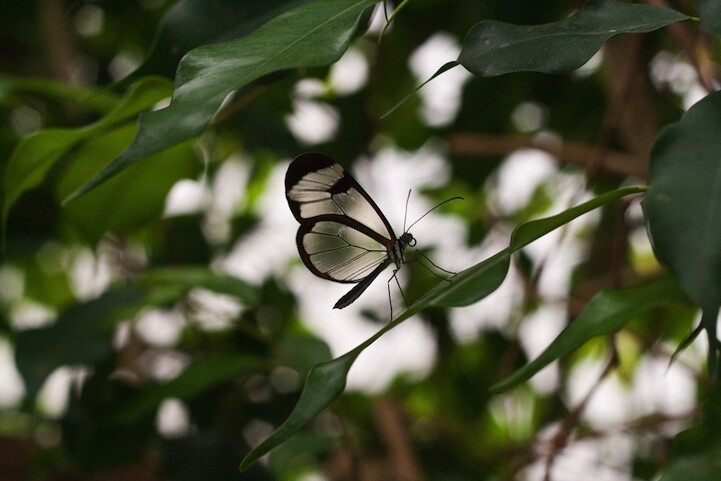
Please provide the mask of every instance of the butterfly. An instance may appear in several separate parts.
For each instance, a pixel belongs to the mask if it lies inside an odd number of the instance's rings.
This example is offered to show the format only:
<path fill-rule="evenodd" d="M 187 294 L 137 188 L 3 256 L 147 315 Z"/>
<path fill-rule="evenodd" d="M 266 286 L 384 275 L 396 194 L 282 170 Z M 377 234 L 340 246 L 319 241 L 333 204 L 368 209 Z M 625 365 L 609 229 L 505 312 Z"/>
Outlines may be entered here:
<path fill-rule="evenodd" d="M 393 279 L 404 262 L 404 254 L 407 247 L 416 246 L 416 240 L 407 230 L 397 237 L 385 216 L 371 197 L 342 166 L 327 156 L 317 153 L 304 153 L 295 158 L 288 167 L 285 180 L 286 196 L 291 211 L 300 224 L 296 238 L 297 247 L 303 263 L 315 276 L 341 283 L 356 283 L 354 287 L 337 301 L 333 308 L 341 309 L 353 303 L 387 267 L 394 265 Z"/>

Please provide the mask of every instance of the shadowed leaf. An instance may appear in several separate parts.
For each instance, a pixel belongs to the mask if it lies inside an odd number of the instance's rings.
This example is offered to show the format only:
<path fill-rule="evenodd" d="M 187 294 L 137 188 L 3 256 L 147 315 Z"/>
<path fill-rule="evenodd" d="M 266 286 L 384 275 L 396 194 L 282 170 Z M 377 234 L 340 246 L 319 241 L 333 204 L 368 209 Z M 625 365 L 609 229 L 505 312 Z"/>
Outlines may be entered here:
<path fill-rule="evenodd" d="M 202 46 L 191 51 L 182 59 L 177 71 L 173 96 L 170 106 L 160 110 L 145 113 L 140 116 L 139 131 L 133 143 L 109 165 L 67 198 L 68 202 L 86 193 L 133 164 L 153 154 L 196 136 L 209 124 L 228 94 L 267 74 L 285 69 L 326 65 L 337 61 L 348 47 L 364 10 L 374 4 L 376 0 L 316 0 L 316 1 L 283 13 L 245 37 L 224 43 Z"/>
<path fill-rule="evenodd" d="M 509 389 L 529 379 L 538 372 L 552 362 L 572 352 L 594 337 L 611 334 L 619 330 L 635 316 L 642 312 L 661 305 L 671 303 L 683 303 L 687 301 L 687 297 L 671 277 L 665 277 L 649 284 L 617 290 L 610 289 L 599 292 L 588 303 L 583 310 L 553 341 L 537 358 L 502 381 L 492 386 L 490 391 L 497 392 Z"/>

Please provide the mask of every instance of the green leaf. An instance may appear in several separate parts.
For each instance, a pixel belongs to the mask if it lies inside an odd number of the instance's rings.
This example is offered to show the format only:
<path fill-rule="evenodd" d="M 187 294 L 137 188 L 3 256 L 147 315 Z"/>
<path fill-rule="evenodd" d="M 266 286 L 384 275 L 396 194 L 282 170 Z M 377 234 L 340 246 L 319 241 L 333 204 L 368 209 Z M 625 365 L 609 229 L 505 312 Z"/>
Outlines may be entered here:
<path fill-rule="evenodd" d="M 41 183 L 50 169 L 78 143 L 101 134 L 116 125 L 134 117 L 140 112 L 149 108 L 170 94 L 170 84 L 165 80 L 158 78 L 148 78 L 137 84 L 105 117 L 90 125 L 76 129 L 52 129 L 42 130 L 25 138 L 15 147 L 6 165 L 4 179 L 2 215 L 2 225 L 6 223 L 9 210 L 21 194 Z"/>
<path fill-rule="evenodd" d="M 268 438 L 252 450 L 241 462 L 240 469 L 244 470 L 265 454 L 295 434 L 309 421 L 340 395 L 344 390 L 348 371 L 360 352 L 373 341 L 365 343 L 340 357 L 328 362 L 316 365 L 309 374 L 304 388 L 294 409 L 286 421 Z M 375 335 L 370 339 L 375 340 L 379 335 Z M 387 327 L 378 332 L 388 331 Z"/>
<path fill-rule="evenodd" d="M 29 93 L 63 101 L 74 102 L 88 107 L 99 113 L 104 114 L 115 108 L 119 100 L 117 96 L 110 91 L 70 84 L 46 78 L 22 77 L 16 77 L 0 75 L 0 99 L 15 92 Z"/>
<path fill-rule="evenodd" d="M 698 4 L 700 15 L 700 25 L 702 30 L 714 35 L 718 38 L 721 38 L 721 3 L 717 0 L 698 0 Z"/>
<path fill-rule="evenodd" d="M 508 249 L 504 249 L 495 255 L 457 274 L 450 280 L 439 283 L 415 302 L 409 310 L 414 314 L 429 306 L 448 307 L 458 307 L 470 305 L 485 297 L 497 289 L 506 277 L 509 267 L 511 251 Z"/>
<path fill-rule="evenodd" d="M 152 156 L 145 162 L 125 171 L 104 186 L 65 208 L 62 214 L 90 243 L 95 243 L 108 231 L 120 233 L 136 230 L 161 217 L 168 192 L 179 179 L 195 178 L 202 168 L 189 141 Z M 137 130 L 137 125 L 127 124 L 94 137 L 75 152 L 57 186 L 57 197 L 61 199 L 76 188 L 98 169 L 121 152 L 131 141 Z"/>
<path fill-rule="evenodd" d="M 127 405 L 117 410 L 111 417 L 114 422 L 131 423 L 141 419 L 150 414 L 167 398 L 190 399 L 227 380 L 232 379 L 244 373 L 248 373 L 257 368 L 257 363 L 252 361 L 248 356 L 228 353 L 217 353 L 193 361 L 179 376 L 164 384 L 145 390 L 132 398 Z"/>
<path fill-rule="evenodd" d="M 492 392 L 500 392 L 511 388 L 529 379 L 538 372 L 552 362 L 574 351 L 592 338 L 617 332 L 630 320 L 642 312 L 664 304 L 687 301 L 685 294 L 671 277 L 667 276 L 647 284 L 623 289 L 610 289 L 599 292 L 588 303 L 583 310 L 553 341 L 537 358 L 490 388 Z"/>
<path fill-rule="evenodd" d="M 709 95 L 691 107 L 678 122 L 664 127 L 651 152 L 650 188 L 643 204 L 648 229 L 656 257 L 669 268 L 694 302 L 702 308 L 702 323 L 709 339 L 708 368 L 712 378 L 718 374 L 717 363 L 719 346 L 716 340 L 716 321 L 721 303 L 721 140 L 717 134 L 721 126 L 721 91 Z"/>
<path fill-rule="evenodd" d="M 376 0 L 318 0 L 291 10 L 275 18 L 245 37 L 225 43 L 202 46 L 188 53 L 182 60 L 178 68 L 172 102 L 166 109 L 141 114 L 139 132 L 132 145 L 104 169 L 65 200 L 68 202 L 86 193 L 141 159 L 198 135 L 210 122 L 229 93 L 264 75 L 289 68 L 327 65 L 339 59 L 346 49 L 356 31 L 356 26 L 364 10 L 374 4 Z"/>
<path fill-rule="evenodd" d="M 129 80 L 143 75 L 154 74 L 172 77 L 182 56 L 192 49 L 203 45 L 232 40 L 245 36 L 279 14 L 310 0 L 265 0 L 261 2 L 239 2 L 235 0 L 182 0 L 175 3 L 165 15 L 147 58 L 140 67 L 130 75 Z M 124 83 L 129 79 L 122 79 Z"/>
<path fill-rule="evenodd" d="M 430 78 L 419 85 L 404 97 L 390 109 L 386 112 L 380 117 L 381 120 L 385 118 L 391 114 L 396 110 L 408 100 L 415 94 L 424 86 L 437 77 L 449 70 L 459 65 L 458 61 L 451 61 L 446 63 L 437 70 Z"/>
<path fill-rule="evenodd" d="M 293 439 L 289 440 L 280 448 L 273 451 L 268 461 L 268 467 L 277 479 L 298 479 L 304 477 L 299 474 L 295 476 L 289 473 L 299 472 L 300 473 L 306 472 L 309 456 L 321 457 L 329 452 L 337 442 L 337 436 L 326 434 L 309 432 L 307 433 L 299 433 Z"/>
<path fill-rule="evenodd" d="M 108 291 L 98 298 L 88 302 L 72 306 L 60 314 L 56 322 L 50 326 L 22 331 L 17 335 L 15 347 L 15 358 L 18 370 L 24 379 L 28 398 L 33 399 L 48 376 L 58 367 L 68 365 L 90 365 L 100 362 L 112 354 L 113 320 L 119 312 L 132 306 L 142 299 L 143 292 L 136 287 L 124 287 Z"/>
<path fill-rule="evenodd" d="M 644 191 L 644 187 L 629 187 L 612 191 L 555 216 L 523 224 L 517 227 L 512 235 L 511 247 L 504 249 L 495 255 L 459 273 L 448 281 L 442 281 L 422 296 L 403 313 L 354 349 L 336 359 L 315 366 L 310 372 L 298 403 L 286 421 L 269 437 L 251 451 L 242 461 L 240 469 L 245 470 L 259 458 L 298 432 L 303 426 L 341 394 L 345 387 L 347 374 L 358 355 L 385 333 L 410 317 L 429 307 L 435 306 L 444 307 L 464 306 L 481 300 L 499 287 L 507 274 L 511 253 L 569 221 L 602 205 L 626 195 Z"/>
<path fill-rule="evenodd" d="M 331 351 L 327 344 L 322 340 L 307 334 L 290 333 L 278 339 L 274 357 L 279 358 L 290 367 L 294 369 L 303 375 L 307 373 L 317 364 L 328 361 L 332 359 Z"/>
<path fill-rule="evenodd" d="M 626 196 L 632 194 L 645 192 L 648 188 L 641 186 L 633 186 L 618 189 L 604 193 L 578 206 L 566 210 L 556 215 L 547 218 L 526 222 L 518 226 L 512 233 L 510 245 L 510 249 L 514 252 L 555 229 L 564 225 L 583 214 Z"/>
<path fill-rule="evenodd" d="M 718 134 L 721 129 L 721 92 L 716 92 L 704 98 L 689 109 L 679 121 L 664 128 L 651 151 L 650 184 L 643 205 L 648 228 L 656 257 L 670 269 L 695 303 L 703 308 L 713 309 L 721 304 L 721 138 Z"/>
<path fill-rule="evenodd" d="M 721 478 L 721 448 L 715 446 L 714 449 L 698 454 L 692 455 L 680 456 L 676 458 L 672 458 L 667 468 L 658 481 L 716 481 Z"/>
<path fill-rule="evenodd" d="M 185 290 L 193 288 L 204 288 L 218 293 L 230 295 L 235 297 L 247 305 L 254 306 L 260 302 L 260 291 L 258 287 L 253 286 L 238 278 L 230 275 L 214 272 L 206 267 L 182 266 L 184 267 L 171 267 L 157 268 L 149 271 L 143 276 L 142 281 L 149 289 L 161 287 L 168 287 Z"/>
<path fill-rule="evenodd" d="M 609 0 L 590 0 L 578 13 L 563 20 L 536 26 L 521 26 L 490 20 L 481 21 L 469 31 L 457 61 L 476 76 L 495 76 L 513 72 L 530 71 L 548 73 L 561 73 L 571 71 L 582 66 L 613 36 L 625 33 L 650 32 L 675 22 L 691 18 L 671 9 Z"/>

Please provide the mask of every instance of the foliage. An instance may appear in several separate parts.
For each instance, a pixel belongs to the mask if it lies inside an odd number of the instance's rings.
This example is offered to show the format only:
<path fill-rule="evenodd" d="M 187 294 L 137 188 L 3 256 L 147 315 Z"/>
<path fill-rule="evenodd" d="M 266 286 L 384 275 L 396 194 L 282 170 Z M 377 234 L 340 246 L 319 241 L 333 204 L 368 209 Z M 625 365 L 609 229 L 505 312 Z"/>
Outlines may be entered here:
<path fill-rule="evenodd" d="M 4 57 L 0 74 L 3 258 L 0 268 L 0 324 L 5 345 L 15 356 L 0 371 L 16 372 L 25 387 L 22 395 L 0 390 L 2 441 L 23 454 L 21 463 L 0 453 L 0 467 L 17 479 L 77 479 L 143 473 L 147 479 L 297 479 L 319 472 L 331 479 L 377 479 L 380 471 L 395 479 L 599 479 L 605 468 L 617 470 L 620 479 L 718 479 L 718 378 L 721 369 L 716 324 L 721 302 L 719 143 L 719 26 L 716 3 L 707 0 L 664 7 L 611 0 L 573 2 L 403 2 L 384 31 L 382 9 L 374 0 L 195 1 L 64 4 L 47 0 L 29 17 L 20 1 L 0 5 Z M 410 186 L 380 159 L 389 152 L 410 159 L 414 176 L 434 155 L 450 173 L 422 181 L 419 197 L 435 202 L 461 194 L 465 202 L 446 205 L 423 222 L 461 226 L 439 234 L 454 259 L 475 252 L 453 277 L 439 281 L 418 262 L 407 265 L 406 309 L 382 326 L 387 304 L 333 313 L 335 330 L 361 324 L 367 333 L 342 350 L 317 326 L 328 299 L 304 297 L 312 282 L 293 259 L 293 234 L 285 234 L 293 219 L 268 206 L 281 196 L 279 177 L 287 159 L 312 147 L 361 170 L 388 169 L 379 176 L 402 194 Z M 348 387 L 353 370 L 378 369 L 368 375 L 379 379 L 391 365 L 363 367 L 383 341 L 400 340 L 416 325 L 433 334 L 427 369 L 421 376 L 399 373 L 376 394 Z M 517 154 L 542 153 L 527 170 L 529 193 L 504 191 L 503 174 Z M 428 107 L 434 87 L 460 82 L 461 101 L 446 119 Z M 303 107 L 326 113 L 336 130 L 306 139 L 296 125 Z M 464 39 L 419 74 L 413 59 L 429 39 Z M 635 408 L 600 420 L 593 403 L 614 386 Z M 368 67 L 368 77 L 349 89 L 335 78 L 343 62 L 354 57 Z M 659 362 L 686 384 L 671 387 L 686 401 L 664 403 L 664 380 L 647 367 Z M 563 326 L 530 336 L 534 317 L 560 304 Z M 506 286 L 523 292 L 507 312 L 488 310 Z M 569 255 L 564 280 L 547 276 L 555 256 Z M 503 321 L 464 337 L 469 325 L 495 315 Z M 572 454 L 585 447 L 597 455 L 595 471 Z M 544 158 L 558 165 L 544 179 L 531 179 Z M 52 385 L 65 376 L 66 392 L 53 409 Z M 654 401 L 643 405 L 631 393 L 647 385 Z M 603 450 L 621 443 L 628 448 L 606 457 Z M 544 386 L 541 374 L 553 371 L 559 379 Z M 654 252 L 641 252 L 647 232 Z M 705 330 L 707 348 L 693 341 Z M 669 80 L 672 67 L 688 75 Z M 555 246 L 541 255 L 537 249 L 542 242 Z M 144 55 L 118 71 L 140 49 Z M 522 201 L 504 208 L 503 197 Z"/>

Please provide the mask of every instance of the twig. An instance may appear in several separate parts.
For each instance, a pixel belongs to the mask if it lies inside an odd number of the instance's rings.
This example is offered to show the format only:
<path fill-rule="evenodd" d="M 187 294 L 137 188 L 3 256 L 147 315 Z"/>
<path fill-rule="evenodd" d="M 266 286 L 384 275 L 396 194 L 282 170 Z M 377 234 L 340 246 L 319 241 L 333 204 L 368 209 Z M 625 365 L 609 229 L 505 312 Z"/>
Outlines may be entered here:
<path fill-rule="evenodd" d="M 447 137 L 450 154 L 456 156 L 500 156 L 509 154 L 520 149 L 532 148 L 544 151 L 558 158 L 562 162 L 586 167 L 596 151 L 596 147 L 581 143 L 567 142 L 562 143 L 543 138 L 518 137 L 514 136 L 496 136 L 471 133 L 457 133 Z M 610 172 L 627 176 L 634 176 L 645 180 L 648 176 L 648 170 L 647 165 L 643 164 L 637 156 L 631 154 L 610 150 L 606 152 L 603 168 Z"/>

